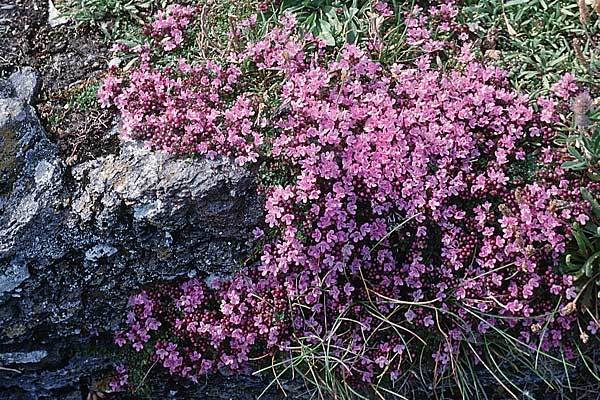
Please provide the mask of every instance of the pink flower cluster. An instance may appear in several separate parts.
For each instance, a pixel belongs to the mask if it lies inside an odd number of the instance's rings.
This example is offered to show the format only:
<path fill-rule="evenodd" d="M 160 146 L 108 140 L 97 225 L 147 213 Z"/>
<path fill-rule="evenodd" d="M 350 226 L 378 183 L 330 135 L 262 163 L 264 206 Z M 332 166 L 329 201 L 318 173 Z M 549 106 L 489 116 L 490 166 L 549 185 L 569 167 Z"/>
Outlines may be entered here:
<path fill-rule="evenodd" d="M 152 68 L 147 62 L 131 74 L 128 83 L 109 77 L 100 96 L 121 111 L 127 134 L 148 140 L 153 147 L 180 153 L 231 156 L 240 164 L 257 161 L 264 143 L 272 163 L 295 172 L 286 185 L 266 187 L 265 236 L 259 229 L 257 240 L 275 237 L 264 245 L 260 261 L 239 272 L 232 280 L 208 284 L 196 279 L 182 284 L 158 285 L 131 298 L 127 332 L 117 336 L 118 344 L 130 343 L 136 351 L 145 345 L 153 345 L 153 358 L 171 372 L 192 379 L 224 367 L 234 370 L 245 368 L 251 358 L 291 351 L 300 343 L 315 347 L 326 337 L 332 357 L 344 361 L 338 372 L 350 381 L 371 383 L 388 373 L 392 380 L 402 375 L 423 346 L 441 370 L 449 368 L 463 341 L 500 330 L 517 338 L 525 348 L 571 353 L 569 335 L 576 317 L 570 313 L 553 313 L 576 296 L 571 279 L 556 270 L 568 239 L 570 222 L 585 218 L 576 187 L 558 166 L 559 156 L 547 147 L 553 134 L 547 124 L 556 120 L 555 100 L 540 100 L 541 113 L 510 88 L 504 71 L 476 62 L 466 45 L 454 55 L 456 67 L 447 73 L 432 68 L 432 52 L 454 50 L 433 39 L 426 29 L 427 19 L 418 10 L 406 16 L 410 44 L 422 50 L 415 62 L 382 67 L 356 46 L 345 46 L 337 59 L 331 62 L 318 39 L 293 40 L 293 17 L 230 59 L 229 65 L 190 66 L 182 61 L 178 70 Z M 269 70 L 275 80 L 279 105 L 275 111 L 263 100 L 241 90 L 244 73 Z M 569 81 L 556 88 L 559 96 L 573 89 Z M 455 16 L 451 8 L 441 8 L 434 13 Z M 169 340 L 153 334 L 159 330 L 169 332 Z M 529 166 L 532 156 L 540 159 L 535 168 Z M 538 326 L 548 327 L 543 335 Z"/>
<path fill-rule="evenodd" d="M 151 38 L 159 40 L 159 44 L 164 51 L 172 51 L 180 46 L 184 40 L 183 35 L 184 31 L 189 25 L 191 20 L 195 15 L 197 11 L 196 7 L 173 5 L 166 12 L 158 11 L 157 19 L 146 27 L 146 35 Z"/>
<path fill-rule="evenodd" d="M 243 274 L 238 278 L 228 281 L 213 280 L 210 286 L 197 278 L 177 285 L 159 284 L 130 298 L 127 322 L 129 327 L 128 331 L 117 333 L 116 342 L 120 347 L 129 342 L 137 353 L 150 341 L 149 333 L 157 330 L 163 323 L 168 329 L 168 339 L 153 340 L 152 344 L 153 354 L 149 362 L 157 362 L 170 372 L 196 381 L 203 375 L 216 372 L 220 368 L 238 370 L 246 366 L 252 351 L 268 349 L 280 344 L 280 335 L 288 333 L 285 322 L 275 313 L 274 308 L 285 311 L 285 293 L 268 278 L 260 283 L 249 286 L 249 275 Z M 270 291 L 268 304 L 253 296 L 258 292 Z M 258 280 L 255 274 L 254 281 Z"/>
<path fill-rule="evenodd" d="M 255 129 L 257 101 L 252 94 L 236 92 L 241 71 L 234 63 L 224 68 L 212 62 L 201 66 L 191 66 L 181 59 L 177 70 L 153 68 L 145 61 L 137 70 L 131 71 L 126 87 L 120 77 L 108 76 L 99 93 L 100 101 L 107 106 L 113 104 L 119 108 L 121 115 L 125 134 L 137 139 L 144 139 L 155 149 L 164 150 L 172 153 L 183 154 L 192 152 L 212 158 L 217 155 L 234 156 L 239 164 L 257 160 L 259 148 L 262 144 L 262 137 Z"/>
<path fill-rule="evenodd" d="M 118 364 L 120 365 L 116 365 L 115 370 L 116 373 L 114 379 L 110 380 L 108 384 L 112 392 L 122 391 L 128 388 L 129 383 L 129 374 L 126 366 L 122 364 Z"/>

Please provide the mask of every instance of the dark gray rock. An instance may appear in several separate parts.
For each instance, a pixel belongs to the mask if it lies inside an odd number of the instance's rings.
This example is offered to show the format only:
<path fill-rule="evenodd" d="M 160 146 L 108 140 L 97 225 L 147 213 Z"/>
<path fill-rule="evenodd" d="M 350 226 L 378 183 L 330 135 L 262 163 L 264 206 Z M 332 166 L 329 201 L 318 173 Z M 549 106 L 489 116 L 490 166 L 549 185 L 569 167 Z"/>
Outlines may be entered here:
<path fill-rule="evenodd" d="M 40 85 L 39 76 L 32 67 L 24 67 L 19 72 L 11 74 L 8 80 L 14 91 L 14 97 L 26 103 L 31 103 Z"/>
<path fill-rule="evenodd" d="M 7 365 L 22 364 L 40 363 L 49 353 L 45 350 L 38 350 L 36 351 L 27 352 L 5 353 L 0 353 L 0 363 Z"/>
<path fill-rule="evenodd" d="M 23 67 L 17 72 L 12 74 L 6 79 L 0 81 L 0 99 L 15 98 L 26 103 L 31 103 L 40 85 L 39 77 L 36 71 L 30 67 Z"/>
<path fill-rule="evenodd" d="M 47 136 L 30 104 L 38 85 L 35 73 L 29 69 L 22 69 L 0 83 L 0 365 L 0 399 L 80 398 L 79 385 L 110 366 L 110 359 L 97 356 L 97 349 L 106 347 L 111 332 L 120 326 L 127 297 L 146 283 L 199 275 L 226 275 L 235 271 L 248 248 L 248 238 L 261 217 L 261 202 L 255 190 L 253 175 L 250 171 L 235 166 L 228 160 L 183 159 L 150 151 L 137 142 L 123 142 L 119 153 L 85 163 L 68 170 L 60 158 L 56 146 Z M 257 390 L 263 383 L 254 379 L 252 384 Z M 227 398 L 236 398 L 228 388 Z M 211 393 L 217 393 L 216 386 L 210 385 Z M 231 386 L 232 378 L 221 378 Z"/>
<path fill-rule="evenodd" d="M 228 160 L 196 160 L 176 158 L 167 154 L 152 152 L 137 142 L 123 142 L 120 154 L 88 162 L 73 168 L 72 175 L 78 188 L 72 197 L 71 212 L 69 223 L 74 227 L 87 226 L 86 230 L 92 230 L 96 237 L 106 237 L 106 242 L 92 241 L 94 247 L 86 250 L 86 259 L 108 257 L 127 258 L 125 251 L 140 253 L 153 253 L 152 258 L 184 269 L 186 273 L 191 271 L 189 267 L 205 271 L 219 273 L 236 267 L 250 228 L 255 226 L 260 215 L 259 200 L 253 190 L 253 176 L 248 170 L 233 166 Z M 123 241 L 132 239 L 138 242 L 135 246 L 124 246 Z"/>

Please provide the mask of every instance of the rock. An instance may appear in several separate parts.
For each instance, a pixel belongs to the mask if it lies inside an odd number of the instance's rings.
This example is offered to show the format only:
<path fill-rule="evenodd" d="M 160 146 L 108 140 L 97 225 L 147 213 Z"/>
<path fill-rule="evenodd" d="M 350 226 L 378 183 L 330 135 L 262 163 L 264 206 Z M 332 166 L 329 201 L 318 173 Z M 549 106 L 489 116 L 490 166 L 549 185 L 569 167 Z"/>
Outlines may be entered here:
<path fill-rule="evenodd" d="M 26 265 L 15 262 L 16 263 L 11 263 L 5 266 L 4 270 L 0 270 L 0 296 L 15 289 L 23 282 L 30 277 L 28 270 Z"/>
<path fill-rule="evenodd" d="M 34 72 L 22 69 L 0 83 L 0 172 L 0 366 L 18 364 L 20 373 L 0 371 L 0 399 L 81 398 L 80 383 L 104 373 L 111 363 L 110 358 L 99 357 L 99 353 L 110 353 L 113 331 L 121 326 L 128 296 L 146 284 L 160 280 L 184 278 L 199 275 L 228 275 L 238 268 L 248 249 L 251 232 L 261 218 L 261 200 L 256 193 L 253 173 L 226 160 L 185 159 L 150 151 L 138 142 L 124 141 L 119 152 L 68 169 L 60 158 L 56 146 L 47 136 L 31 105 L 38 84 Z M 206 390 L 195 386 L 193 393 L 205 392 L 197 398 L 207 398 Z M 217 393 L 219 379 L 215 378 L 210 393 Z M 227 398 L 234 398 L 235 389 L 228 390 Z M 235 378 L 223 378 L 230 386 Z M 254 380 L 256 390 L 263 384 Z"/>
<path fill-rule="evenodd" d="M 117 252 L 117 248 L 103 244 L 99 244 L 85 252 L 85 259 L 89 261 L 95 262 L 104 257 L 109 257 Z"/>
<path fill-rule="evenodd" d="M 240 241 L 240 234 L 247 238 L 252 227 L 256 226 L 260 213 L 260 202 L 253 190 L 253 176 L 249 171 L 235 166 L 227 160 L 181 159 L 162 153 L 152 152 L 138 142 L 125 141 L 119 155 L 113 155 L 86 163 L 73 168 L 72 174 L 79 186 L 72 199 L 72 226 L 92 226 L 98 237 L 108 237 L 109 245 L 115 248 L 123 247 L 123 240 L 134 240 L 138 242 L 133 250 L 154 253 L 154 262 L 168 263 L 173 271 L 193 268 L 208 272 L 221 272 L 231 270 L 239 265 L 239 257 L 245 249 L 245 241 Z M 110 234 L 117 227 L 119 235 Z M 123 219 L 123 213 L 127 214 L 130 218 Z"/>
<path fill-rule="evenodd" d="M 35 74 L 27 68 L 12 74 L 8 80 L 8 84 L 12 89 L 13 97 L 0 99 L 0 184 L 1 210 L 0 217 L 0 260 L 6 256 L 16 256 L 17 248 L 15 244 L 17 238 L 23 239 L 21 235 L 25 229 L 37 224 L 44 224 L 43 219 L 55 220 L 54 211 L 61 201 L 63 167 L 55 147 L 46 136 L 34 110 L 27 102 L 33 97 L 33 91 L 37 85 Z M 34 249 L 42 237 L 36 234 L 29 245 Z M 7 269 L 0 268 L 0 272 Z"/>
<path fill-rule="evenodd" d="M 67 399 L 82 399 L 81 394 L 74 390 L 69 390 L 69 388 L 75 388 L 79 389 L 79 383 L 82 377 L 88 376 L 91 371 L 107 370 L 108 364 L 105 360 L 92 357 L 82 357 L 76 354 L 66 364 L 56 371 L 51 368 L 33 368 L 29 367 L 29 369 L 19 368 L 20 373 L 14 372 L 10 372 L 6 373 L 0 372 L 0 388 L 6 388 L 0 394 L 2 399 Z M 9 390 L 8 389 L 16 380 L 19 384 L 14 386 Z"/>
<path fill-rule="evenodd" d="M 48 354 L 48 352 L 44 350 L 40 350 L 36 351 L 28 352 L 4 353 L 0 353 L 0 362 L 4 365 L 23 364 L 38 363 L 44 359 Z"/>
<path fill-rule="evenodd" d="M 10 84 L 5 87 L 12 87 L 14 93 L 7 92 L 9 95 L 4 97 L 14 97 L 26 103 L 31 103 L 39 87 L 39 76 L 32 67 L 25 67 L 10 75 L 8 82 Z"/>

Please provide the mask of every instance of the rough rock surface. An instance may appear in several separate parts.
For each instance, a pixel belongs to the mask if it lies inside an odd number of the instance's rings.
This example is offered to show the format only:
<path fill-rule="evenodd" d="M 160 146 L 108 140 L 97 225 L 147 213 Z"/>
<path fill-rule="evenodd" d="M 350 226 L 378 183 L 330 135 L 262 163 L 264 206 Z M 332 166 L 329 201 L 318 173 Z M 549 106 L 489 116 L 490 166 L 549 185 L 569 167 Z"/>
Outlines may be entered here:
<path fill-rule="evenodd" d="M 121 152 L 68 168 L 59 157 L 56 146 L 45 133 L 31 104 L 39 80 L 32 69 L 22 69 L 0 83 L 0 368 L 0 399 L 82 398 L 80 387 L 110 365 L 110 360 L 100 357 L 98 351 L 111 331 L 120 325 L 127 296 L 145 283 L 200 274 L 227 274 L 235 270 L 247 249 L 247 240 L 261 213 L 252 173 L 234 166 L 227 160 L 210 161 L 175 158 L 165 154 L 151 152 L 137 142 L 122 142 Z M 210 387 L 192 389 L 201 398 L 252 398 L 262 384 L 260 380 L 245 378 L 244 384 L 222 376 L 211 381 Z M 176 390 L 167 393 L 164 398 L 178 397 Z"/>

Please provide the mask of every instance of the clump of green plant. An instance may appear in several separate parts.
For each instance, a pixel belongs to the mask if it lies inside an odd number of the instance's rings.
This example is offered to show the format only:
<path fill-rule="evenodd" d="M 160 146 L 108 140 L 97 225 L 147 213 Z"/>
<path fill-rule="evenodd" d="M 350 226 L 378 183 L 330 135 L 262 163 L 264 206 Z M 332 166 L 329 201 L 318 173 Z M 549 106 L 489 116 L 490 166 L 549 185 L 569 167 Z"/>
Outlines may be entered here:
<path fill-rule="evenodd" d="M 278 5 L 277 13 L 290 12 L 294 14 L 298 20 L 301 27 L 307 31 L 324 40 L 330 46 L 342 43 L 350 43 L 355 44 L 362 38 L 368 37 L 372 33 L 377 16 L 372 9 L 379 2 L 370 0 L 348 0 L 344 1 L 334 0 L 306 0 L 302 1 L 284 0 Z"/>
<path fill-rule="evenodd" d="M 60 123 L 64 120 L 66 114 L 71 111 L 86 112 L 94 109 L 98 109 L 99 105 L 97 97 L 97 92 L 100 86 L 100 82 L 96 81 L 86 81 L 85 83 L 68 89 L 56 95 L 63 105 L 60 109 L 53 110 L 51 114 L 46 117 L 51 127 Z"/>
<path fill-rule="evenodd" d="M 573 234 L 576 245 L 566 256 L 565 263 L 565 271 L 573 275 L 576 280 L 580 282 L 581 289 L 579 296 L 585 308 L 597 308 L 597 301 L 600 294 L 600 147 L 600 110 L 594 108 L 593 102 L 589 93 L 583 92 L 573 99 L 571 106 L 573 114 L 571 127 L 567 134 L 563 134 L 557 139 L 557 143 L 566 149 L 565 160 L 561 167 L 580 177 L 580 189 L 583 200 L 589 204 L 591 211 L 586 220 L 573 224 Z M 598 312 L 590 314 L 592 324 L 597 321 Z"/>
<path fill-rule="evenodd" d="M 87 111 L 98 106 L 97 92 L 100 86 L 100 82 L 91 82 L 91 83 L 84 85 L 69 98 L 69 102 L 70 108 L 76 108 L 81 111 Z"/>
<path fill-rule="evenodd" d="M 165 10 L 172 2 L 165 0 L 66 0 L 57 5 L 64 14 L 73 18 L 78 25 L 97 27 L 104 33 L 106 39 L 113 42 L 125 42 L 129 44 L 141 41 L 142 35 L 141 29 L 147 24 L 158 11 Z M 193 5 L 200 10 L 201 18 L 200 29 L 196 31 L 198 48 L 208 50 L 219 45 L 227 39 L 227 33 L 236 21 L 249 15 L 251 11 L 256 11 L 256 7 L 250 0 L 243 0 L 238 2 L 231 0 L 180 0 L 176 4 L 185 5 Z"/>
<path fill-rule="evenodd" d="M 405 40 L 406 27 L 404 23 L 403 14 L 413 9 L 416 3 L 414 0 L 406 1 L 393 0 L 389 1 L 373 0 L 282 0 L 271 2 L 270 7 L 265 8 L 262 13 L 263 21 L 275 20 L 285 13 L 292 13 L 297 20 L 299 28 L 303 31 L 311 34 L 324 41 L 330 48 L 338 48 L 346 44 L 361 45 L 368 49 L 374 57 L 382 62 L 396 62 L 403 58 L 408 50 Z M 435 36 L 438 32 L 432 32 Z"/>
<path fill-rule="evenodd" d="M 103 31 L 107 38 L 115 38 L 115 33 L 121 32 L 131 29 L 132 25 L 141 25 L 155 12 L 159 9 L 163 8 L 169 3 L 165 0 L 67 0 L 57 5 L 64 14 L 71 17 L 80 25 L 89 25 L 98 27 Z"/>
<path fill-rule="evenodd" d="M 463 21 L 469 26 L 471 33 L 477 36 L 482 56 L 487 57 L 508 71 L 511 82 L 516 88 L 535 95 L 547 93 L 550 89 L 552 82 L 557 82 L 565 72 L 571 72 L 577 75 L 580 80 L 596 86 L 600 81 L 597 72 L 599 67 L 597 50 L 592 38 L 598 31 L 598 19 L 591 15 L 582 20 L 577 2 L 569 0 L 514 0 L 506 1 L 486 0 L 480 1 L 468 0 L 462 11 Z"/>

